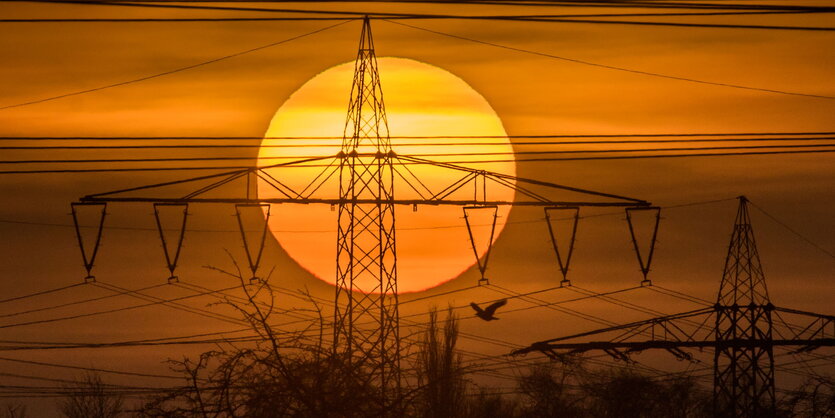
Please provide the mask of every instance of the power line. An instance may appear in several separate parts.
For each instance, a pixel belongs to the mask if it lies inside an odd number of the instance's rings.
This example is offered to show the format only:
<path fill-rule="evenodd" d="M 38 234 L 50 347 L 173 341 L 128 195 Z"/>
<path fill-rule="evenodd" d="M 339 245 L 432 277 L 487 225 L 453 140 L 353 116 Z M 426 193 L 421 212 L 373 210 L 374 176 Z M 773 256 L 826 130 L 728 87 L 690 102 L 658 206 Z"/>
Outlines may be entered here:
<path fill-rule="evenodd" d="M 480 288 L 479 284 L 466 287 L 452 290 L 430 295 L 418 297 L 413 299 L 408 300 L 399 302 L 399 306 L 419 301 L 437 297 L 450 295 L 451 294 L 462 292 L 478 288 Z"/>
<path fill-rule="evenodd" d="M 755 15 L 832 13 L 828 10 L 805 9 L 802 10 L 731 11 L 685 12 L 639 13 L 601 13 L 567 14 L 484 15 L 461 15 L 449 14 L 443 15 L 397 14 L 387 15 L 388 18 L 409 19 L 456 19 L 479 20 L 525 20 L 579 18 L 606 17 L 689 17 L 712 16 L 750 16 Z M 362 16 L 369 13 L 357 12 L 345 12 L 344 16 L 286 17 L 215 17 L 181 18 L 168 17 L 162 18 L 129 18 L 125 17 L 109 18 L 14 18 L 0 19 L 0 23 L 170 23 L 211 22 L 248 22 L 297 21 L 317 21 L 340 20 Z M 299 9 L 298 13 L 305 12 Z"/>
<path fill-rule="evenodd" d="M 4 376 L 13 378 L 43 381 L 54 382 L 65 384 L 76 384 L 77 382 L 73 380 L 55 378 L 41 377 L 40 376 L 24 375 L 6 372 L 0 372 L 0 376 Z M 138 389 L 138 387 L 132 386 L 119 385 L 106 383 L 102 383 L 102 385 L 109 387 L 113 389 L 121 388 L 132 389 Z"/>
<path fill-rule="evenodd" d="M 246 331 L 251 331 L 250 327 L 233 330 L 214 332 L 185 335 L 185 336 L 166 337 L 136 340 L 132 340 L 116 342 L 88 342 L 82 344 L 90 345 L 110 344 L 115 345 L 119 345 L 139 343 L 144 343 L 167 342 L 184 340 L 187 341 L 196 338 L 240 333 Z M 73 342 L 37 341 L 0 340 L 0 344 L 10 345 L 15 344 L 21 346 L 44 347 L 63 347 L 71 345 L 81 344 L 83 343 Z M 3 346 L 0 346 L 0 350 L 2 350 Z"/>
<path fill-rule="evenodd" d="M 64 286 L 52 289 L 41 291 L 30 294 L 14 297 L 2 300 L 0 300 L 0 304 L 5 303 L 26 299 L 33 297 L 59 292 L 65 290 L 79 286 L 85 283 L 77 283 L 72 285 Z"/>
<path fill-rule="evenodd" d="M 136 342 L 92 343 L 69 343 L 57 345 L 16 345 L 0 346 L 0 351 L 20 351 L 43 350 L 87 349 L 144 347 L 155 346 L 190 345 L 214 345 L 228 343 L 237 343 L 256 342 L 263 341 L 263 337 L 251 337 L 221 338 L 198 340 L 183 340 L 161 341 L 144 342 L 140 341 Z"/>
<path fill-rule="evenodd" d="M 789 149 L 834 147 L 835 143 L 824 143 L 820 144 L 763 145 L 729 146 L 695 147 L 622 149 L 576 149 L 570 150 L 487 152 L 424 153 L 409 154 L 408 157 L 457 157 L 480 156 L 512 156 L 535 155 L 586 154 L 627 153 L 666 152 L 693 151 L 742 150 L 759 149 Z M 322 156 L 310 155 L 308 156 L 269 156 L 265 157 L 257 156 L 191 157 L 132 158 L 74 159 L 46 159 L 24 160 L 0 160 L 0 164 L 62 164 L 115 163 L 180 162 L 199 161 L 259 161 L 303 159 L 314 159 Z"/>
<path fill-rule="evenodd" d="M 597 297 L 605 297 L 605 295 L 618 293 L 632 289 L 625 289 L 616 291 L 593 295 L 587 295 L 573 299 L 555 302 L 546 302 L 542 301 L 536 303 L 532 306 L 513 310 L 504 310 L 505 313 L 521 311 L 530 309 L 546 307 L 584 319 L 598 322 L 600 319 L 569 308 L 556 308 L 556 305 L 561 305 L 565 303 Z M 519 348 L 520 345 L 497 339 L 460 332 L 460 335 L 464 338 L 482 342 L 486 342 L 499 345 L 506 348 Z M 536 290 L 522 294 L 516 292 L 511 296 L 506 298 L 510 299 L 518 297 L 524 299 L 529 295 L 541 293 L 559 289 L 559 287 L 548 288 Z M 463 353 L 481 359 L 493 359 L 497 356 L 486 356 L 475 353 L 459 350 Z M 405 322 L 410 323 L 415 326 L 426 326 L 427 322 L 419 323 L 407 319 Z M 332 305 L 332 302 L 317 297 L 323 304 Z M 458 309 L 470 307 L 469 305 L 454 306 L 450 309 Z M 426 314 L 422 313 L 413 315 L 401 316 L 401 319 Z M 473 319 L 476 317 L 466 317 L 461 319 Z M 439 320 L 439 322 L 447 322 L 449 318 L 445 320 Z M 648 367 L 644 366 L 648 370 L 657 370 Z M 491 303 L 491 301 L 481 303 Z"/>
<path fill-rule="evenodd" d="M 620 25 L 636 25 L 711 28 L 812 31 L 834 31 L 833 27 L 734 24 L 726 24 L 621 20 L 593 20 L 589 18 L 684 17 L 745 16 L 833 13 L 831 10 L 808 9 L 802 10 L 737 11 L 723 12 L 674 12 L 652 13 L 607 13 L 583 14 L 485 15 L 393 13 L 337 11 L 330 12 L 299 9 L 271 9 L 280 13 L 302 13 L 315 14 L 326 13 L 327 16 L 281 17 L 243 17 L 157 18 L 15 18 L 0 19 L 0 23 L 17 24 L 94 23 L 186 23 L 209 22 L 261 22 L 326 21 L 354 19 L 364 16 L 374 19 L 407 20 L 457 20 L 541 23 L 613 24 Z"/>
<path fill-rule="evenodd" d="M 592 0 L 541 0 L 535 1 L 489 0 L 367 0 L 362 3 L 393 4 L 445 4 L 483 6 L 504 6 L 519 7 L 523 6 L 536 7 L 555 7 L 559 8 L 570 7 L 638 8 L 647 9 L 659 8 L 664 9 L 699 9 L 740 10 L 824 10 L 830 8 L 823 6 L 810 6 L 791 4 L 778 4 L 774 5 L 724 2 L 694 2 L 672 1 L 656 2 L 652 1 Z M 200 4 L 213 3 L 240 3 L 269 4 L 298 3 L 298 0 L 186 0 L 182 1 L 172 0 L 134 0 L 117 4 L 102 2 L 96 3 L 73 0 L 32 0 L 36 3 L 57 3 L 114 6 L 124 6 L 148 4 L 154 5 L 164 3 Z M 314 0 L 306 3 L 355 3 L 350 0 Z M 279 9 L 262 9 L 266 11 L 279 11 Z"/>
<path fill-rule="evenodd" d="M 0 329 L 4 329 L 25 326 L 56 322 L 89 317 L 125 311 L 174 302 L 201 296 L 211 293 L 211 292 L 190 295 L 169 299 L 159 300 L 143 304 L 105 310 L 67 316 L 24 322 L 0 325 Z M 135 291 L 127 290 L 120 294 L 129 294 Z M 234 286 L 223 290 L 230 290 L 238 286 Z"/>
<path fill-rule="evenodd" d="M 511 159 L 477 160 L 444 161 L 444 163 L 455 164 L 483 164 L 509 162 L 525 163 L 534 162 L 576 161 L 605 160 L 651 159 L 664 158 L 699 157 L 716 157 L 739 156 L 765 155 L 788 154 L 803 154 L 826 153 L 835 152 L 835 150 L 825 150 L 774 151 L 739 152 L 733 153 L 707 153 L 640 155 L 583 157 L 547 158 Z"/>
<path fill-rule="evenodd" d="M 10 313 L 0 315 L 0 318 L 4 318 L 39 312 L 57 309 L 65 307 L 88 303 L 112 298 L 124 295 L 120 293 L 116 293 L 103 296 L 53 305 Z M 143 291 L 165 286 L 167 285 L 163 283 L 134 290 L 137 291 Z M 79 283 L 68 287 L 77 286 L 87 284 L 85 283 Z M 73 225 L 66 225 L 71 227 Z"/>
<path fill-rule="evenodd" d="M 531 303 L 533 307 L 544 307 L 598 324 L 611 326 L 616 325 L 616 323 L 594 315 L 583 313 L 579 311 L 561 306 L 552 305 L 551 303 L 540 299 L 520 294 L 516 292 L 497 285 L 491 285 L 489 288 L 509 298 L 519 298 L 524 301 Z M 583 296 L 598 297 L 601 297 L 597 295 L 585 295 Z M 570 288 L 570 286 L 561 286 L 557 288 Z M 519 311 L 518 309 L 514 311 L 505 311 L 505 313 Z"/>
<path fill-rule="evenodd" d="M 328 30 L 346 23 L 350 20 L 346 20 L 332 25 L 286 39 L 216 58 L 190 65 L 173 69 L 166 71 L 145 76 L 138 78 L 105 85 L 97 87 L 29 101 L 4 106 L 0 106 L 0 111 L 8 109 L 37 104 L 60 99 L 99 91 L 112 88 L 140 82 L 165 76 L 201 67 L 268 48 L 286 43 Z"/>
<path fill-rule="evenodd" d="M 126 289 L 115 285 L 97 282 L 93 284 L 105 289 L 127 295 L 142 300 L 154 302 L 158 302 L 165 306 L 178 310 L 195 314 L 205 318 L 213 319 L 234 324 L 241 324 L 246 322 L 243 320 L 219 313 L 206 310 L 167 300 L 163 298 L 153 296 L 133 290 Z M 209 289 L 209 292 L 200 294 L 205 295 L 217 292 Z"/>
<path fill-rule="evenodd" d="M 177 376 L 154 374 L 136 372 L 132 372 L 116 370 L 99 368 L 75 366 L 63 364 L 45 362 L 10 358 L 6 357 L 0 357 L 0 360 L 5 361 L 31 365 L 80 370 L 129 376 L 174 379 L 182 380 L 183 376 Z"/>
<path fill-rule="evenodd" d="M 701 133 L 697 132 L 671 133 L 627 133 L 605 134 L 551 134 L 503 135 L 389 135 L 389 139 L 397 140 L 404 139 L 546 139 L 565 138 L 569 139 L 586 138 L 659 138 L 663 137 L 682 138 L 694 138 L 680 141 L 683 142 L 720 141 L 724 139 L 701 139 L 695 137 L 777 137 L 775 138 L 735 138 L 726 140 L 743 141 L 792 140 L 792 138 L 778 138 L 782 136 L 828 136 L 835 135 L 835 131 L 801 131 L 799 132 L 723 132 Z M 226 141 L 249 140 L 257 141 L 268 140 L 342 140 L 344 136 L 179 136 L 175 135 L 161 136 L 80 136 L 0 136 L 0 141 L 155 141 L 159 140 L 168 141 L 184 141 L 197 140 Z M 278 144 L 287 147 L 295 147 L 302 146 L 307 147 L 322 146 L 315 144 Z M 644 142 L 640 140 L 629 140 L 623 142 Z M 413 144 L 420 145 L 427 143 L 419 142 Z M 795 138 L 798 140 L 815 138 Z M 577 142 L 564 142 L 569 145 Z M 463 142 L 459 144 L 469 144 L 469 142 Z M 411 144 L 396 144 L 402 146 Z"/>
<path fill-rule="evenodd" d="M 835 254 L 819 245 L 808 238 L 784 222 L 778 219 L 769 213 L 759 206 L 749 201 L 751 205 L 773 221 L 799 238 L 803 241 L 827 255 L 831 258 L 835 259 Z"/>
<path fill-rule="evenodd" d="M 658 154 L 614 156 L 574 157 L 552 158 L 504 159 L 443 161 L 443 163 L 454 164 L 480 164 L 507 163 L 511 162 L 518 163 L 573 161 L 616 160 L 673 158 L 698 157 L 720 157 L 766 155 L 811 154 L 830 153 L 835 151 L 835 149 L 824 149 L 822 150 L 765 151 L 725 153 Z M 73 169 L 23 170 L 10 170 L 0 171 L 0 175 L 21 174 L 53 174 L 119 172 L 147 172 L 172 171 L 236 170 L 251 169 L 256 167 L 250 166 L 193 166 L 191 167 L 155 167 L 121 168 Z M 289 166 L 286 168 L 315 168 L 330 167 L 330 165 L 314 164 L 306 164 L 304 165 Z M 400 164 L 405 165 L 414 165 L 431 164 L 428 162 L 410 161 Z"/>
<path fill-rule="evenodd" d="M 41 350 L 62 349 L 125 347 L 135 347 L 161 345 L 200 344 L 211 344 L 227 342 L 253 342 L 262 340 L 260 336 L 247 336 L 231 338 L 192 340 L 183 341 L 182 339 L 203 336 L 225 334 L 249 330 L 245 328 L 240 330 L 200 334 L 184 337 L 172 337 L 157 339 L 139 340 L 105 343 L 76 343 L 40 342 L 36 343 L 28 342 L 19 342 L 28 345 L 8 346 L 0 346 L 0 351 L 12 351 L 37 349 Z M 505 311 L 507 313 L 521 311 L 548 306 L 552 306 L 629 291 L 638 288 L 635 287 L 591 295 L 587 295 L 565 300 Z M 165 300 L 168 301 L 177 300 L 231 290 L 240 286 L 236 285 L 231 287 L 218 290 L 212 290 L 190 296 Z M 524 297 L 530 295 L 547 292 L 558 288 L 552 288 L 540 289 L 524 293 L 518 293 L 507 298 Z M 158 304 L 154 303 L 120 308 L 115 310 L 95 312 L 91 314 L 86 314 L 81 316 L 89 316 L 116 311 L 120 311 Z M 404 319 L 411 317 L 426 315 L 426 313 L 420 313 L 403 316 Z M 452 307 L 456 309 L 468 308 L 469 304 Z M 55 319 L 49 321 L 77 318 L 78 316 Z M 320 298 L 316 298 L 327 304 L 333 303 Z M 518 344 L 503 342 L 519 348 Z M 0 343 L 15 343 L 17 342 L 0 341 Z M 426 323 L 416 323 L 413 325 L 421 325 Z M 477 337 L 483 340 L 488 337 Z M 461 319 L 470 319 L 474 318 L 466 317 Z M 1 329 L 9 326 L 0 326 Z M 298 320 L 291 323 L 298 323 Z"/>
<path fill-rule="evenodd" d="M 90 173 L 113 172 L 146 172 L 169 171 L 193 171 L 216 170 L 243 169 L 253 168 L 249 166 L 230 166 L 216 167 L 206 166 L 204 167 L 168 167 L 156 168 L 152 167 L 136 168 L 123 168 L 93 169 L 70 169 L 48 170 L 14 170 L 0 171 L 0 174 L 51 174 L 62 173 L 66 174 L 71 173 Z M 316 167 L 314 166 L 305 166 L 308 167 Z"/>
<path fill-rule="evenodd" d="M 669 139 L 635 140 L 637 139 L 566 141 L 523 141 L 501 142 L 429 142 L 393 143 L 392 146 L 403 147 L 470 146 L 508 146 L 533 145 L 537 146 L 548 145 L 589 145 L 612 144 L 656 144 L 679 143 L 748 142 L 797 142 L 830 140 L 835 139 L 831 134 L 820 136 L 753 137 L 737 138 L 726 137 L 722 138 Z M 112 145 L 0 145 L 0 150 L 19 150 L 36 151 L 59 150 L 79 151 L 88 150 L 141 150 L 150 149 L 154 150 L 175 149 L 242 149 L 309 148 L 338 147 L 333 143 L 301 143 L 289 144 L 285 143 L 249 144 L 218 144 L 214 143 L 202 144 L 186 143 L 188 144 L 168 144 L 160 145 L 146 144 Z M 507 139 L 520 138 L 520 136 L 488 137 L 479 137 L 473 136 L 472 139 Z M 241 139 L 224 139 L 219 137 L 206 139 L 210 141 L 237 141 Z M 163 141 L 176 141 L 179 139 L 167 139 L 160 137 L 152 142 Z M 465 137 L 448 137 L 439 136 L 431 138 L 462 139 Z M 58 141 L 84 141 L 80 139 L 64 139 Z M 11 141 L 22 142 L 29 141 L 25 139 L 11 139 Z M 52 139 L 37 139 L 36 141 L 52 141 Z M 277 138 L 264 138 L 264 140 L 272 140 Z M 544 135 L 537 138 L 549 138 Z M 587 136 L 602 138 L 603 136 Z M 285 138 L 291 140 L 297 138 Z M 300 156 L 294 158 L 306 158 Z M 552 136 L 558 138 L 563 136 Z"/>
<path fill-rule="evenodd" d="M 167 4 L 159 2 L 148 3 L 141 2 L 126 2 L 85 3 L 81 4 L 95 5 L 175 9 L 250 12 L 288 14 L 309 14 L 323 16 L 348 16 L 356 18 L 367 16 L 372 19 L 386 18 L 407 19 L 469 19 L 512 20 L 528 18 L 536 19 L 540 16 L 546 17 L 549 15 L 529 15 L 525 16 L 505 15 L 495 16 L 473 15 L 433 14 L 401 12 L 350 11 L 342 10 L 300 9 L 226 6 L 189 5 L 190 2 L 176 2 L 180 4 Z M 645 9 L 661 8 L 666 9 L 706 9 L 717 10 L 791 12 L 790 11 L 805 13 L 832 12 L 832 8 L 817 6 L 773 6 L 769 7 L 761 5 L 727 5 L 683 3 L 619 2 L 569 2 L 560 2 L 559 6 L 600 7 L 633 7 Z M 449 4 L 452 2 L 428 2 Z M 505 5 L 520 5 L 517 3 L 509 3 Z M 630 24 L 634 22 L 627 21 L 622 24 Z M 462 2 L 458 4 L 473 4 L 466 2 Z"/>
<path fill-rule="evenodd" d="M 695 28 L 737 29 L 768 30 L 807 31 L 821 31 L 826 32 L 835 31 L 835 27 L 786 26 L 772 25 L 729 24 L 694 23 L 676 22 L 636 21 L 628 20 L 602 20 L 580 19 L 518 19 L 518 21 L 524 21 L 541 23 L 546 22 L 552 22 L 582 24 L 627 25 L 672 27 Z"/>
<path fill-rule="evenodd" d="M 322 17 L 237 17 L 215 18 L 30 18 L 8 19 L 0 19 L 0 23 L 14 24 L 39 23 L 185 23 L 208 22 L 278 22 L 311 21 L 328 21 L 352 19 L 355 15 L 346 15 L 344 16 Z M 755 14 L 761 14 L 756 12 L 751 12 Z"/>
<path fill-rule="evenodd" d="M 835 99 L 835 96 L 819 95 L 763 88 L 703 80 L 685 77 L 676 76 L 603 64 L 540 52 L 471 38 L 430 29 L 401 22 L 386 19 L 382 19 L 390 23 L 438 35 L 493 47 L 533 55 L 565 61 L 600 68 L 648 76 L 667 79 L 715 86 L 795 96 L 809 97 L 823 99 Z"/>
<path fill-rule="evenodd" d="M 549 302 L 521 308 L 503 310 L 504 314 L 523 311 L 551 306 L 555 306 L 578 301 L 631 291 L 640 288 L 639 286 L 606 292 L 595 295 L 589 295 L 553 302 Z M 562 288 L 564 287 L 552 287 L 550 288 L 540 289 L 523 293 L 515 293 L 502 299 L 506 299 L 523 298 L 527 296 L 548 292 Z M 400 319 L 418 316 L 427 315 L 427 313 L 416 313 L 418 314 L 403 315 Z M 450 307 L 455 310 L 470 308 L 469 304 Z M 481 302 L 483 304 L 489 304 L 497 301 L 501 299 L 493 299 Z M 459 320 L 472 319 L 478 318 L 473 316 L 461 318 Z"/>

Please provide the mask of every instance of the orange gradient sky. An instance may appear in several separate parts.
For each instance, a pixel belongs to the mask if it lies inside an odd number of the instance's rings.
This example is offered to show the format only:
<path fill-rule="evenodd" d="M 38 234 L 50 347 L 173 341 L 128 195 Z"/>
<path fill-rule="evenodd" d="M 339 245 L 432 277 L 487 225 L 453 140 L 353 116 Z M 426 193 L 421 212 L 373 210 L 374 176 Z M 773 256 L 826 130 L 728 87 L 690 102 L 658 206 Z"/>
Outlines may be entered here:
<path fill-rule="evenodd" d="M 835 100 L 730 88 L 648 76 L 478 44 L 376 20 L 372 22 L 377 55 L 383 58 L 380 68 L 392 135 L 506 132 L 510 135 L 765 132 L 835 132 Z M 774 304 L 833 315 L 835 259 L 825 253 L 835 250 L 835 153 L 732 157 L 539 162 L 489 167 L 500 172 L 648 200 L 665 208 L 650 278 L 657 284 L 713 301 L 717 293 L 738 195 L 742 194 L 825 251 L 809 244 L 755 209 L 751 220 Z M 193 163 L 210 166 L 256 165 L 263 136 L 300 134 L 341 136 L 350 87 L 347 66 L 357 55 L 359 20 L 294 41 L 144 81 L 37 104 L 0 110 L 0 136 L 245 136 L 254 140 L 213 142 L 251 145 L 240 149 L 77 150 L 3 150 L 2 160 L 239 157 L 246 160 Z M 451 34 L 570 59 L 686 78 L 835 97 L 835 32 L 589 24 L 417 19 L 407 23 Z M 131 80 L 227 56 L 320 29 L 336 22 L 222 22 L 0 23 L 0 107 Z M 84 274 L 68 204 L 88 194 L 204 175 L 205 171 L 0 174 L 0 300 L 81 282 Z M 26 314 L 20 312 L 115 294 L 110 290 L 87 284 L 41 297 L 0 304 L 0 340 L 39 342 L 114 342 L 221 332 L 233 337 L 246 324 L 198 316 L 161 305 L 58 321 L 21 324 L 147 303 L 127 295 Z M 276 295 L 278 309 L 311 308 L 293 292 L 300 288 L 326 300 L 333 299 L 331 254 L 335 247 L 334 214 L 327 208 L 275 205 L 260 273 L 288 292 Z M 398 208 L 400 261 L 404 292 L 426 290 L 402 296 L 405 301 L 473 286 L 478 282 L 460 209 L 449 210 Z M 194 294 L 183 286 L 165 284 L 168 276 L 150 204 L 111 204 L 95 273 L 100 283 L 138 289 L 165 300 Z M 641 279 L 621 210 L 584 209 L 569 277 L 576 286 L 600 292 L 637 286 Z M 494 242 L 488 275 L 492 283 L 520 292 L 556 286 L 560 280 L 541 209 L 516 208 L 503 214 L 504 229 Z M 229 270 L 246 263 L 232 206 L 193 204 L 177 274 L 183 282 L 220 290 L 237 283 L 205 265 Z M 489 323 L 474 319 L 466 308 L 460 310 L 462 332 L 502 340 L 505 344 L 463 339 L 461 348 L 492 356 L 506 354 L 512 346 L 599 328 L 602 324 L 550 309 L 520 310 Z M 168 374 L 165 359 L 197 354 L 210 347 L 193 345 L 6 352 L 10 358 Z M 14 2 L 1 2 L 0 15 L 5 18 L 112 18 L 261 16 L 255 13 Z M 624 8 L 456 6 L 333 2 L 302 7 L 323 9 L 499 14 L 625 13 Z M 648 18 L 644 20 L 732 24 L 832 26 L 832 13 Z M 401 314 L 420 321 L 430 307 L 463 306 L 504 296 L 483 287 L 402 305 Z M 597 299 L 564 305 L 616 324 L 645 319 L 650 316 Z M 621 294 L 623 300 L 670 314 L 699 307 L 643 288 Z M 184 162 L 1 165 L 0 170 L 174 167 Z M 73 379 L 76 371 L 0 362 L 0 372 Z M 209 296 L 181 301 L 193 307 L 237 315 Z M 663 355 L 641 354 L 640 360 L 673 370 L 688 367 Z M 566 288 L 536 295 L 549 303 L 578 297 L 575 290 Z M 302 122 L 298 113 L 319 106 L 328 124 Z M 111 383 L 163 385 L 171 381 L 106 376 Z M 56 416 L 50 402 L 30 402 L 33 416 Z M 457 253 L 445 260 L 430 252 L 438 241 Z M 531 304 L 514 298 L 505 309 L 525 308 Z M 512 142 L 513 151 L 547 150 Z M 8 384 L 31 385 L 34 381 L 8 377 Z M 485 377 L 487 383 L 508 386 L 513 382 Z M 119 145 L 148 145 L 151 141 L 119 141 Z M 94 141 L 75 141 L 72 145 L 103 145 Z M 832 0 L 801 3 L 834 6 Z M 304 249 L 321 246 L 325 249 L 313 254 Z M 38 146 L 67 144 L 42 140 Z M 169 140 L 153 143 L 185 144 L 189 142 Z M 437 228 L 410 232 L 405 227 Z M 8 146 L 32 143 L 3 141 Z"/>

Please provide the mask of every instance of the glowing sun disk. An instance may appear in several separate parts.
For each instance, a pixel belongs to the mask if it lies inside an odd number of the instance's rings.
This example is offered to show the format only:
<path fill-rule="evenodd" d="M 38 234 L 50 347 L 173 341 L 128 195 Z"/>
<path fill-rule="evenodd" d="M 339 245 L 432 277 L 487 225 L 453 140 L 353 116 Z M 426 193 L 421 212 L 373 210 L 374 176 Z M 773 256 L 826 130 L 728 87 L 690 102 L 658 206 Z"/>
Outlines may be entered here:
<path fill-rule="evenodd" d="M 464 140 L 447 136 L 506 136 L 501 121 L 485 99 L 464 81 L 443 69 L 408 59 L 380 58 L 378 62 L 392 143 L 393 150 L 399 155 L 495 152 L 512 152 L 512 147 L 506 139 L 488 140 L 499 144 L 488 146 L 465 143 L 485 142 L 483 139 Z M 272 165 L 293 157 L 335 155 L 340 149 L 342 139 L 325 139 L 321 137 L 342 137 L 353 74 L 353 63 L 345 63 L 331 68 L 315 76 L 290 96 L 273 117 L 262 145 L 306 145 L 302 147 L 261 147 L 259 154 L 259 166 Z M 474 264 L 475 260 L 459 207 L 429 207 L 413 212 L 411 207 L 396 207 L 398 289 L 400 293 L 425 290 L 455 278 Z M 308 205 L 283 205 L 273 209 L 269 224 L 271 231 L 292 230 L 272 233 L 282 247 L 301 266 L 320 279 L 334 284 L 336 272 L 336 213 L 326 206 Z M 430 190 L 437 192 L 464 175 L 459 172 L 427 165 L 412 165 L 407 168 Z M 281 182 L 298 190 L 303 189 L 323 168 L 282 168 Z M 473 219 L 475 239 L 486 241 L 477 249 L 483 254 L 487 249 L 490 219 Z M 511 162 L 469 165 L 465 162 L 460 164 L 515 176 L 515 164 Z M 402 178 L 395 180 L 395 195 L 398 199 L 419 197 Z M 488 184 L 487 192 L 491 200 L 513 200 L 513 191 Z M 263 198 L 282 197 L 275 189 L 262 181 L 258 185 L 259 196 Z M 337 197 L 338 174 L 317 193 L 329 193 L 329 197 Z M 484 158 L 473 156 L 430 156 L 425 158 L 441 161 L 462 161 Z M 494 240 L 503 228 L 508 209 L 501 208 Z M 432 139 L 397 139 L 398 136 L 426 136 Z M 289 137 L 319 137 L 315 139 L 285 139 Z M 398 143 L 421 144 L 399 146 Z M 472 197 L 472 187 L 466 191 Z"/>

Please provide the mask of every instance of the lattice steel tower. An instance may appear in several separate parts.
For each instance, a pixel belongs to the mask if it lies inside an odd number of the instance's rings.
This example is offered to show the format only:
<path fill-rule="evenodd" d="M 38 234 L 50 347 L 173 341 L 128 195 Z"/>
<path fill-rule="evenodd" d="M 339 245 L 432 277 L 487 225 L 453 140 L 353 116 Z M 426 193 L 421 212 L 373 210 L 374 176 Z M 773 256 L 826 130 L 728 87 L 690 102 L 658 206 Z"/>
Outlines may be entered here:
<path fill-rule="evenodd" d="M 630 360 L 630 356 L 650 349 L 663 349 L 681 360 L 696 361 L 694 355 L 684 350 L 691 349 L 712 349 L 714 356 L 713 415 L 719 418 L 764 418 L 776 416 L 774 348 L 782 349 L 791 354 L 809 353 L 823 347 L 835 347 L 835 316 L 776 306 L 770 302 L 749 216 L 747 198 L 740 196 L 738 207 L 717 300 L 714 305 L 694 310 L 537 342 L 513 352 L 518 355 L 538 351 L 558 360 L 566 355 L 601 350 L 618 360 Z M 588 341 L 593 336 L 609 336 L 608 340 Z M 712 329 L 705 324 L 715 324 Z"/>
<path fill-rule="evenodd" d="M 650 203 L 643 200 L 532 179 L 522 178 L 415 156 L 395 154 L 392 150 L 370 24 L 368 17 L 363 23 L 342 143 L 339 152 L 289 161 L 87 195 L 73 205 L 74 211 L 87 207 L 98 211 L 100 227 L 95 231 L 100 235 L 106 204 L 120 202 L 153 203 L 156 208 L 172 204 L 182 209 L 179 224 L 180 237 L 185 234 L 186 205 L 202 203 L 223 203 L 234 204 L 253 277 L 259 268 L 268 225 L 250 241 L 241 218 L 243 208 L 258 207 L 269 219 L 269 206 L 277 204 L 326 204 L 338 207 L 336 278 L 333 347 L 335 354 L 343 355 L 371 370 L 375 385 L 381 389 L 385 410 L 392 415 L 398 414 L 396 401 L 400 384 L 400 351 L 394 206 L 440 205 L 462 207 L 465 213 L 478 210 L 492 212 L 494 229 L 497 207 L 515 205 L 544 208 L 546 212 L 565 209 L 577 212 L 580 207 L 603 207 L 650 208 Z M 296 189 L 279 180 L 290 173 L 282 170 L 315 166 L 324 168 L 305 187 Z M 430 189 L 405 164 L 426 165 L 445 172 L 445 184 Z M 471 233 L 470 237 L 479 270 L 484 273 L 488 256 L 480 258 Z M 259 197 L 250 193 L 255 178 L 269 193 Z M 494 190 L 513 189 L 514 199 L 494 198 Z M 84 264 L 90 277 L 94 257 L 82 249 Z M 177 259 L 166 252 L 166 261 L 173 280 Z M 401 179 L 402 197 L 394 199 L 395 173 Z M 338 194 L 324 183 L 338 182 Z M 162 223 L 158 222 L 161 239 L 165 237 Z M 78 236 L 85 230 L 76 222 Z M 180 251 L 181 238 L 173 250 Z M 404 172 L 395 169 L 399 163 Z"/>
<path fill-rule="evenodd" d="M 772 312 L 774 308 L 770 301 L 749 217 L 747 199 L 743 196 L 740 200 L 716 305 L 714 372 L 714 414 L 721 417 L 757 417 L 770 416 L 775 409 L 774 364 L 773 345 L 760 343 L 772 340 Z M 754 344 L 739 344 L 746 341 Z"/>
<path fill-rule="evenodd" d="M 339 352 L 362 357 L 373 369 L 383 390 L 399 386 L 399 327 L 397 296 L 397 263 L 395 239 L 394 184 L 391 147 L 383 98 L 369 19 L 365 18 L 363 24 L 358 55 L 356 59 L 352 90 L 340 153 L 337 252 L 337 264 L 334 321 L 334 349 Z M 356 203 L 357 200 L 372 201 L 377 203 Z"/>

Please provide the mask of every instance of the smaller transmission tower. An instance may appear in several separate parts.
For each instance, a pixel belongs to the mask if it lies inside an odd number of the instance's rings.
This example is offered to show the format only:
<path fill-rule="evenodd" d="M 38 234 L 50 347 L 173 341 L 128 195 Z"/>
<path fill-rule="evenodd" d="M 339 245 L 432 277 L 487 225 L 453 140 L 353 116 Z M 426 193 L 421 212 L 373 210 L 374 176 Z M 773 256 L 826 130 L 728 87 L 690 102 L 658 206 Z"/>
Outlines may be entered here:
<path fill-rule="evenodd" d="M 694 355 L 683 350 L 688 348 L 713 349 L 713 400 L 714 416 L 724 418 L 757 418 L 776 416 L 774 347 L 785 349 L 793 348 L 790 353 L 810 352 L 824 346 L 835 346 L 835 316 L 823 315 L 775 306 L 770 302 L 749 216 L 747 198 L 741 195 L 716 304 L 705 308 L 543 341 L 513 352 L 520 355 L 538 350 L 554 359 L 562 359 L 565 355 L 596 350 L 601 350 L 619 360 L 629 360 L 631 354 L 650 349 L 663 349 L 683 360 L 694 360 Z M 611 340 L 597 341 L 578 341 L 582 339 L 612 334 Z M 789 315 L 795 319 L 790 323 L 785 320 Z M 703 326 L 714 323 L 713 329 Z"/>

